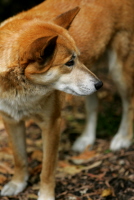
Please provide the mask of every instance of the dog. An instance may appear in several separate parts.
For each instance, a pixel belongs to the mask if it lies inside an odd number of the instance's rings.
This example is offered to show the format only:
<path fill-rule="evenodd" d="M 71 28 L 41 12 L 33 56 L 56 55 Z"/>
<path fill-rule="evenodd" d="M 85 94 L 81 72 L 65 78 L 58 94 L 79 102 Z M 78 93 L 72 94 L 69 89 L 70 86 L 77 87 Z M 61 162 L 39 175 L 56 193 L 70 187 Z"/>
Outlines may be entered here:
<path fill-rule="evenodd" d="M 116 150 L 129 147 L 132 141 L 133 133 L 133 111 L 134 107 L 133 103 L 134 89 L 134 58 L 133 54 L 134 50 L 134 4 L 133 0 L 114 1 L 112 0 L 107 1 L 103 0 L 73 0 L 69 1 L 61 0 L 48 0 L 28 11 L 21 13 L 14 17 L 12 17 L 1 24 L 0 32 L 1 34 L 0 47 L 0 75 L 1 87 L 0 108 L 4 121 L 6 129 L 10 136 L 15 158 L 15 173 L 13 178 L 2 190 L 2 195 L 14 195 L 19 193 L 25 188 L 28 177 L 25 148 L 20 147 L 25 145 L 25 141 L 21 133 L 25 133 L 23 120 L 32 116 L 38 123 L 42 129 L 44 154 L 43 159 L 43 167 L 41 177 L 41 186 L 38 199 L 54 200 L 54 190 L 55 184 L 54 177 L 59 136 L 60 112 L 60 107 L 64 98 L 61 91 L 78 95 L 91 95 L 86 97 L 87 120 L 84 132 L 76 141 L 73 146 L 73 150 L 81 152 L 89 145 L 94 144 L 97 119 L 97 113 L 98 101 L 95 93 L 91 93 L 100 88 L 102 84 L 89 70 L 92 66 L 96 67 L 96 63 L 106 52 L 108 55 L 109 71 L 122 99 L 123 110 L 121 123 L 117 133 L 112 140 L 110 148 Z M 68 54 L 72 48 L 75 53 L 70 56 Z M 77 15 L 78 9 L 72 9 L 79 5 L 80 10 Z M 69 30 L 69 35 L 65 29 Z M 16 132 L 17 136 L 12 132 Z M 45 109 L 45 116 L 43 111 Z M 79 56 L 78 48 L 80 52 Z"/>
<path fill-rule="evenodd" d="M 68 30 L 79 13 L 80 8 L 72 6 L 73 8 L 61 14 L 56 13 L 48 20 L 47 18 L 51 10 L 48 12 L 47 7 L 44 9 L 47 2 L 46 2 L 28 11 L 19 14 L 3 22 L 0 27 L 0 110 L 6 130 L 9 136 L 10 143 L 13 151 L 15 166 L 15 171 L 11 181 L 4 186 L 1 192 L 1 196 L 7 196 L 16 195 L 25 189 L 29 175 L 28 172 L 25 137 L 25 130 L 24 121 L 30 118 L 34 119 L 42 130 L 43 146 L 43 160 L 41 176 L 41 182 L 38 200 L 54 200 L 55 177 L 55 173 L 58 148 L 60 136 L 61 110 L 64 99 L 64 92 L 80 96 L 90 95 L 102 87 L 102 82 L 80 61 L 80 53 L 72 37 L 69 33 Z M 50 1 L 49 4 L 54 3 Z"/>

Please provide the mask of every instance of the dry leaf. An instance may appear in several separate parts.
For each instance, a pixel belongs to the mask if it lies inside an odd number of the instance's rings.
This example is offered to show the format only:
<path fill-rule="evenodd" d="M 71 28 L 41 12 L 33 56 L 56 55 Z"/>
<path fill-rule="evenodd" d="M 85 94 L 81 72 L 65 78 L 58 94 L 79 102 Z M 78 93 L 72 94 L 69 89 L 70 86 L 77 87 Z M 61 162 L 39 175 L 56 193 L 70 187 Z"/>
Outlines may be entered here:
<path fill-rule="evenodd" d="M 68 162 L 60 161 L 59 160 L 58 165 L 59 166 L 58 170 L 68 174 L 74 175 L 82 171 L 83 167 L 82 169 L 81 167 L 70 164 Z"/>
<path fill-rule="evenodd" d="M 91 159 L 92 158 L 96 155 L 96 151 L 86 151 L 88 150 L 85 151 L 77 156 L 72 157 L 71 159 L 74 164 L 81 164 L 89 162 Z"/>
<path fill-rule="evenodd" d="M 80 172 L 81 172 L 82 169 L 79 168 L 75 166 L 71 165 L 69 166 L 65 168 L 64 167 L 64 172 L 69 174 L 74 175 Z"/>
<path fill-rule="evenodd" d="M 102 161 L 98 161 L 88 166 L 84 167 L 83 166 L 83 170 L 88 170 L 98 167 L 100 164 L 101 166 Z"/>
<path fill-rule="evenodd" d="M 3 147 L 5 148 L 0 149 L 0 160 L 12 160 L 13 158 L 12 152 L 11 148 L 7 147 Z"/>
<path fill-rule="evenodd" d="M 8 154 L 12 154 L 12 149 L 9 147 L 5 147 L 1 149 L 0 148 L 0 152 L 7 153 Z"/>
<path fill-rule="evenodd" d="M 8 163 L 0 163 L 0 172 L 3 173 L 8 174 L 6 173 L 11 174 L 15 173 L 13 172 L 15 171 L 11 168 L 10 168 Z"/>
<path fill-rule="evenodd" d="M 40 164 L 35 167 L 30 169 L 30 174 L 34 175 L 40 173 L 42 169 L 42 164 Z"/>
<path fill-rule="evenodd" d="M 39 190 L 40 189 L 40 185 L 38 184 L 36 184 L 32 186 L 32 189 L 35 190 Z"/>
<path fill-rule="evenodd" d="M 108 189 L 104 189 L 102 192 L 101 196 L 103 197 L 107 197 L 112 195 L 112 189 L 110 188 L 106 188 Z"/>
<path fill-rule="evenodd" d="M 33 194 L 28 194 L 28 198 L 29 200 L 32 199 L 32 200 L 35 199 L 35 200 L 39 197 L 37 195 Z"/>
<path fill-rule="evenodd" d="M 88 177 L 89 176 L 93 178 L 98 178 L 96 179 L 101 180 L 105 175 L 105 173 L 97 174 L 99 175 L 88 173 Z"/>
<path fill-rule="evenodd" d="M 58 166 L 63 168 L 71 165 L 67 162 L 65 161 L 59 161 L 58 164 Z"/>
<path fill-rule="evenodd" d="M 37 150 L 33 152 L 31 158 L 32 156 L 33 161 L 34 159 L 38 161 L 42 161 L 43 154 L 42 151 L 38 150 Z"/>
<path fill-rule="evenodd" d="M 107 97 L 108 96 L 108 92 L 106 91 L 100 91 L 102 92 L 98 92 L 98 95 L 99 99 L 103 99 Z"/>
<path fill-rule="evenodd" d="M 9 154 L 5 152 L 0 152 L 0 160 L 13 160 L 13 155 L 11 154 Z"/>

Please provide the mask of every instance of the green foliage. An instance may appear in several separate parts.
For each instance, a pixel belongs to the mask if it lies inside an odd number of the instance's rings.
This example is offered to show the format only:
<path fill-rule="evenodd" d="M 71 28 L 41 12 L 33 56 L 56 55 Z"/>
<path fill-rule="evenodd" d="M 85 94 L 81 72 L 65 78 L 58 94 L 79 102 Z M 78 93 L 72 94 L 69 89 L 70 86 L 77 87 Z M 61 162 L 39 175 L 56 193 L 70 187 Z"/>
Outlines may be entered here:
<path fill-rule="evenodd" d="M 103 100 L 100 110 L 98 119 L 97 130 L 97 136 L 100 136 L 101 138 L 105 138 L 109 136 L 112 136 L 116 134 L 120 123 L 121 117 L 122 108 L 121 107 L 121 101 L 119 97 L 120 96 L 115 95 L 112 101 L 108 102 L 106 98 L 106 100 Z"/>

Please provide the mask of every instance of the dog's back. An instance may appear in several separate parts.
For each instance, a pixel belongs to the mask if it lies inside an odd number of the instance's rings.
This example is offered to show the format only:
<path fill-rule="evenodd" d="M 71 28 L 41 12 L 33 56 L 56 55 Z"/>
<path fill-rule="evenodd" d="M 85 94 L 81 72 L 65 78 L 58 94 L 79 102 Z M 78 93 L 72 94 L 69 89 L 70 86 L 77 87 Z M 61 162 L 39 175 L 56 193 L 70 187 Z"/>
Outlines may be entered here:
<path fill-rule="evenodd" d="M 79 13 L 76 17 L 69 30 L 70 33 L 73 37 L 81 53 L 81 59 L 89 69 L 93 63 L 108 49 L 113 49 L 118 53 L 118 57 L 125 60 L 128 55 L 133 51 L 134 41 L 134 0 L 122 0 L 124 1 L 116 0 L 112 0 L 108 1 L 102 0 L 101 1 L 97 0 L 74 0 L 70 1 L 62 0 L 47 0 L 35 7 L 30 10 L 31 11 L 21 13 L 16 16 L 11 18 L 3 23 L 4 24 L 10 21 L 15 18 L 20 20 L 21 19 L 27 20 L 28 19 L 34 18 L 34 16 L 45 21 L 51 21 L 58 15 L 64 12 L 77 6 L 79 6 L 81 9 Z M 132 74 L 134 68 L 128 65 L 133 65 L 133 59 L 132 57 L 130 63 L 127 61 L 127 67 L 123 70 L 126 70 Z M 130 89 L 133 82 L 129 76 Z"/>

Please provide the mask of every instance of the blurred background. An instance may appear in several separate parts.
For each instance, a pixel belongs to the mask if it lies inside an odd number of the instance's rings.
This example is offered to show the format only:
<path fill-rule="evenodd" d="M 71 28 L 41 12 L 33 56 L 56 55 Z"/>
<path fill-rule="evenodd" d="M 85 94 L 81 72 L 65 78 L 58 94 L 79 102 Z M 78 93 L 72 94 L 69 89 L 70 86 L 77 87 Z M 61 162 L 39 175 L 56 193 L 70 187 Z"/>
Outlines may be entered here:
<path fill-rule="evenodd" d="M 19 12 L 24 11 L 22 10 L 27 10 L 32 7 L 42 2 L 44 0 L 26 0 L 28 1 L 21 0 L 17 1 L 19 0 L 0 0 L 0 21 L 1 23 L 4 19 L 8 19 L 7 18 L 12 16 L 18 13 Z"/>

